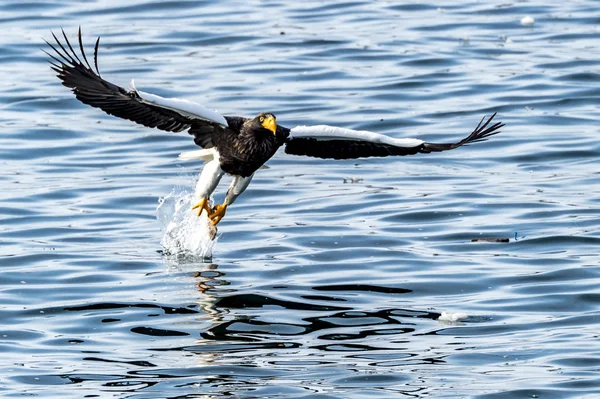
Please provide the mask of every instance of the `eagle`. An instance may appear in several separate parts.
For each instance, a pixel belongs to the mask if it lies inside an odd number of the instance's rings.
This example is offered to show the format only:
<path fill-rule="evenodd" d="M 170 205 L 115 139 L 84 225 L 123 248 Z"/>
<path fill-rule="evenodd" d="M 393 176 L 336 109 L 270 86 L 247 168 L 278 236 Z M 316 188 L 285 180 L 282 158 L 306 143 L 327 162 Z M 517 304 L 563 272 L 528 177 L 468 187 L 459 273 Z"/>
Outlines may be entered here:
<path fill-rule="evenodd" d="M 276 116 L 271 112 L 263 112 L 252 118 L 236 116 L 224 116 L 201 105 L 184 99 L 165 98 L 136 89 L 133 79 L 128 90 L 102 78 L 98 66 L 99 37 L 95 43 L 92 67 L 84 51 L 81 28 L 78 32 L 79 55 L 75 50 L 64 31 L 62 41 L 52 32 L 55 44 L 46 41 L 52 52 L 43 51 L 50 57 L 49 62 L 64 86 L 70 88 L 78 100 L 85 104 L 98 108 L 109 114 L 149 127 L 169 132 L 187 131 L 201 149 L 182 153 L 179 157 L 184 160 L 201 160 L 205 163 L 195 188 L 195 198 L 193 208 L 199 217 L 205 211 L 213 225 L 218 224 L 225 215 L 227 209 L 249 185 L 256 171 L 268 161 L 284 145 L 286 154 L 328 159 L 351 159 L 367 157 L 382 157 L 446 151 L 483 140 L 500 132 L 501 122 L 492 123 L 496 113 L 488 118 L 483 117 L 475 129 L 466 137 L 455 143 L 429 143 L 419 139 L 407 138 L 395 138 L 372 132 L 325 125 L 298 126 L 291 129 L 278 124 Z M 210 205 L 209 199 L 225 173 L 233 177 L 222 204 Z"/>

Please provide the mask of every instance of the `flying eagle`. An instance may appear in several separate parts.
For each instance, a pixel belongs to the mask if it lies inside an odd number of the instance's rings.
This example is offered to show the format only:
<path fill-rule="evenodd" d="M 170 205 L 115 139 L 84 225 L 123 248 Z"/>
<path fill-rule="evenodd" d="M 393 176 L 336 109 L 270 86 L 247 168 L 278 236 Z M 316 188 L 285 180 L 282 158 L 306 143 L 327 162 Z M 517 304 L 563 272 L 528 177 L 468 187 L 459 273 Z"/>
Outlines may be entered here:
<path fill-rule="evenodd" d="M 79 56 L 63 31 L 64 43 L 52 33 L 56 44 L 47 43 L 55 54 L 46 53 L 52 58 L 51 67 L 65 86 L 71 89 L 79 101 L 102 110 L 109 114 L 132 121 L 145 126 L 171 132 L 187 131 L 201 149 L 180 154 L 180 158 L 186 160 L 202 160 L 206 162 L 195 189 L 195 204 L 192 209 L 196 209 L 199 217 L 204 210 L 214 225 L 220 222 L 227 209 L 248 186 L 257 170 L 276 153 L 279 147 L 284 146 L 286 154 L 332 159 L 351 159 L 365 157 L 379 157 L 437 152 L 454 149 L 464 145 L 480 141 L 498 133 L 503 124 L 499 122 L 491 124 L 495 114 L 487 119 L 483 118 L 470 135 L 455 143 L 436 144 L 410 138 L 398 139 L 367 131 L 360 131 L 324 125 L 310 126 L 300 126 L 290 129 L 277 124 L 275 115 L 269 112 L 263 112 L 253 118 L 221 115 L 191 101 L 174 98 L 165 98 L 135 89 L 133 82 L 129 91 L 102 78 L 98 68 L 97 57 L 100 37 L 96 40 L 92 67 L 85 54 L 82 41 L 81 29 L 78 31 Z M 208 200 L 225 173 L 232 176 L 232 181 L 228 189 L 223 203 L 211 207 Z"/>

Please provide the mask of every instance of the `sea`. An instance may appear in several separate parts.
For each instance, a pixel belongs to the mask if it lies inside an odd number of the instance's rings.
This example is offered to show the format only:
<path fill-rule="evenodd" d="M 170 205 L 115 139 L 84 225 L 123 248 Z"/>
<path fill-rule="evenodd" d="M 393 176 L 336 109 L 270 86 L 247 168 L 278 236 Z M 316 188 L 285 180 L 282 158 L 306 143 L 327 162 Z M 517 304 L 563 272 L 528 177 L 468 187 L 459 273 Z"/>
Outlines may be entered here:
<path fill-rule="evenodd" d="M 0 398 L 41 398 L 190 399 L 194 398 L 349 399 L 382 398 L 591 399 L 600 397 L 600 2 L 595 0 L 549 1 L 492 0 L 318 1 L 1 0 L 0 9 Z M 184 98 L 226 115 L 250 116 L 271 111 L 283 127 L 324 124 L 437 143 L 454 143 L 468 135 L 485 115 L 506 124 L 501 133 L 484 141 L 441 153 L 337 161 L 294 156 L 280 150 L 255 176 L 251 185 L 228 210 L 213 241 L 206 237 L 207 218 L 197 218 L 190 210 L 201 161 L 180 161 L 177 154 L 198 149 L 187 132 L 169 133 L 113 117 L 79 102 L 50 69 L 47 42 L 68 36 L 78 52 L 78 28 L 89 60 L 100 36 L 98 66 L 103 78 L 126 89 L 133 78 L 138 89 L 162 96 Z M 225 177 L 215 192 L 214 203 L 221 203 L 231 178 Z"/>

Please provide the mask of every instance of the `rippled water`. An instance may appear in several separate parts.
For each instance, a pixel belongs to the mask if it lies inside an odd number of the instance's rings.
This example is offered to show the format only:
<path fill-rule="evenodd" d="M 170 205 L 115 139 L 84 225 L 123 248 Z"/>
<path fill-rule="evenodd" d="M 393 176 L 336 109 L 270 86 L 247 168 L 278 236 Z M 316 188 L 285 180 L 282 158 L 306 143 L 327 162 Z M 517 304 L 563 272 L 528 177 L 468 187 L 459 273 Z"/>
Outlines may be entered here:
<path fill-rule="evenodd" d="M 597 398 L 600 394 L 600 255 L 599 82 L 600 4 L 593 0 L 565 2 L 441 1 L 395 2 L 157 1 L 4 0 L 0 5 L 0 98 L 0 187 L 0 393 L 1 397 L 202 398 L 229 396 L 243 398 Z M 191 190 L 200 163 L 179 163 L 176 154 L 195 148 L 188 134 L 169 134 L 113 118 L 77 102 L 49 71 L 41 40 L 62 27 L 72 36 L 80 24 L 89 47 L 101 35 L 100 68 L 106 78 L 125 87 L 133 77 L 141 90 L 191 99 L 227 114 L 253 115 L 261 111 L 273 111 L 284 126 L 324 123 L 440 142 L 455 140 L 467 134 L 484 114 L 496 112 L 507 125 L 502 134 L 484 143 L 440 154 L 334 162 L 277 154 L 228 213 L 220 227 L 211 262 L 162 253 L 163 225 L 157 218 L 158 199 Z M 441 312 L 468 314 L 457 324 L 438 321 Z M 510 243 L 471 242 L 484 237 L 507 237 Z M 533 26 L 520 25 L 526 14 L 536 19 Z"/>

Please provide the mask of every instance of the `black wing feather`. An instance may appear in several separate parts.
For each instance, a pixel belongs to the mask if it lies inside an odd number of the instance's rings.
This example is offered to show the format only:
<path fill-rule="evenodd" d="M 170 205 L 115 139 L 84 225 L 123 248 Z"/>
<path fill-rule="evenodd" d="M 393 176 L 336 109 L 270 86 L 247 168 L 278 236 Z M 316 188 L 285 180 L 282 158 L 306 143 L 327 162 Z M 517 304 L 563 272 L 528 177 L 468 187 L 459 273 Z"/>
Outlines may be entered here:
<path fill-rule="evenodd" d="M 302 138 L 293 138 L 288 141 L 285 148 L 286 154 L 299 155 L 327 159 L 353 159 L 365 157 L 383 157 L 397 155 L 409 155 L 419 153 L 419 147 L 404 148 L 389 145 L 356 140 L 346 140 L 342 139 L 336 140 L 319 140 L 315 138 L 304 137 Z"/>
<path fill-rule="evenodd" d="M 190 128 L 190 134 L 194 135 L 196 144 L 202 143 L 202 147 L 212 147 L 211 138 L 213 130 L 220 128 L 218 124 L 198 119 L 194 119 L 170 109 L 143 102 L 140 96 L 134 91 L 128 91 L 121 87 L 102 79 L 98 66 L 98 51 L 100 38 L 97 39 L 94 48 L 94 70 L 87 59 L 82 41 L 81 27 L 78 33 L 78 42 L 83 62 L 74 49 L 64 31 L 62 32 L 66 46 L 52 33 L 56 45 L 46 42 L 55 54 L 45 52 L 57 63 L 51 62 L 51 67 L 57 74 L 63 85 L 71 89 L 78 100 L 93 107 L 99 108 L 109 114 L 138 123 L 147 127 L 156 128 L 171 132 L 179 132 Z"/>
<path fill-rule="evenodd" d="M 486 140 L 489 137 L 500 133 L 499 129 L 506 125 L 501 122 L 497 122 L 490 126 L 491 122 L 496 115 L 495 112 L 491 117 L 486 120 L 484 116 L 471 134 L 462 140 L 456 143 L 439 144 L 431 143 L 424 143 L 422 152 L 426 153 L 435 152 L 439 152 L 456 148 L 461 146 Z"/>
<path fill-rule="evenodd" d="M 290 138 L 286 143 L 285 152 L 294 155 L 302 155 L 312 157 L 328 159 L 353 159 L 367 157 L 379 157 L 413 155 L 419 153 L 427 153 L 444 151 L 449 150 L 472 143 L 482 141 L 493 135 L 500 133 L 499 129 L 504 126 L 500 121 L 490 126 L 490 123 L 497 114 L 493 114 L 487 121 L 483 118 L 471 134 L 459 142 L 440 144 L 426 142 L 414 147 L 400 147 L 387 144 L 356 140 L 346 140 L 342 138 L 329 140 L 318 140 L 317 138 L 305 137 Z"/>
<path fill-rule="evenodd" d="M 81 31 L 81 27 L 79 27 L 78 31 L 78 35 L 79 41 L 78 39 L 80 51 L 85 61 L 85 63 L 88 69 L 91 70 L 92 70 L 92 68 L 88 60 L 87 59 L 84 49 L 81 37 L 82 37 Z M 94 59 L 95 61 L 97 58 L 95 54 Z M 98 43 L 99 41 L 99 37 L 97 41 Z M 99 76 L 99 71 L 98 74 Z"/>

